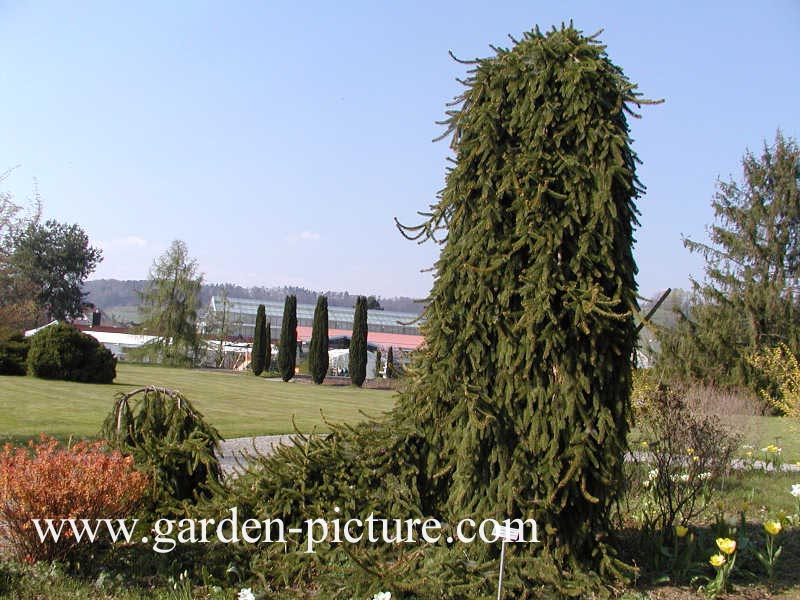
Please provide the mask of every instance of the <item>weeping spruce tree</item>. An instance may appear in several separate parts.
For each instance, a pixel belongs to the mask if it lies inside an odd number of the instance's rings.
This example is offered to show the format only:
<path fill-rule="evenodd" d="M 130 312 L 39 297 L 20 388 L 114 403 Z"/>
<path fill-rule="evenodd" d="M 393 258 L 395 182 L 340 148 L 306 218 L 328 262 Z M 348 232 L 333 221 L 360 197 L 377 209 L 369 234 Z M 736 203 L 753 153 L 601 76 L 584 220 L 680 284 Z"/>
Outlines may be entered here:
<path fill-rule="evenodd" d="M 312 335 L 309 347 L 308 364 L 308 369 L 314 383 L 321 384 L 324 380 L 328 370 L 329 362 L 329 332 L 328 305 L 326 296 L 319 296 L 317 300 L 312 327 Z"/>
<path fill-rule="evenodd" d="M 279 370 L 283 381 L 287 382 L 294 377 L 295 373 L 297 346 L 297 318 L 296 309 L 297 303 L 295 295 L 290 295 L 286 297 L 282 322 L 277 361 Z"/>
<path fill-rule="evenodd" d="M 611 512 L 620 490 L 628 424 L 636 301 L 635 264 L 631 251 L 637 212 L 634 202 L 642 190 L 635 174 L 636 157 L 631 149 L 626 114 L 642 102 L 633 85 L 605 54 L 604 46 L 569 26 L 543 35 L 537 28 L 509 49 L 494 48 L 496 56 L 472 62 L 466 88 L 446 122 L 456 160 L 437 203 L 430 208 L 423 225 L 400 228 L 409 238 L 438 240 L 442 247 L 422 327 L 426 342 L 399 405 L 429 441 L 428 476 L 433 485 L 431 504 L 440 507 L 446 518 L 535 518 L 542 528 L 544 552 L 557 570 L 580 571 L 588 565 L 603 576 L 617 573 L 618 564 L 606 543 Z"/>
<path fill-rule="evenodd" d="M 415 354 L 394 412 L 355 428 L 333 426 L 330 436 L 306 438 L 237 480 L 223 505 L 253 506 L 252 517 L 281 513 L 293 527 L 338 505 L 344 515 L 362 518 L 372 512 L 385 518 L 436 518 L 451 526 L 463 519 L 535 518 L 541 543 L 509 545 L 504 580 L 506 598 L 601 596 L 606 582 L 626 575 L 613 550 L 609 520 L 620 489 L 628 423 L 636 302 L 635 267 L 632 250 L 639 185 L 626 122 L 631 107 L 642 103 L 633 85 L 608 58 L 602 45 L 569 26 L 543 34 L 536 28 L 508 49 L 472 63 L 464 92 L 446 120 L 456 160 L 440 196 L 419 227 L 400 227 L 409 238 L 438 241 L 442 248 L 424 315 L 425 345 Z M 499 544 L 438 543 L 433 545 L 373 544 L 325 546 L 310 570 L 302 546 L 259 545 L 248 565 L 270 580 L 301 587 L 311 582 L 331 598 L 366 597 L 388 587 L 398 597 L 459 600 L 496 597 Z"/>
<path fill-rule="evenodd" d="M 261 374 L 265 368 L 265 359 L 268 346 L 268 342 L 266 339 L 266 320 L 265 305 L 259 304 L 257 311 L 255 323 L 251 365 L 252 372 L 257 376 Z"/>

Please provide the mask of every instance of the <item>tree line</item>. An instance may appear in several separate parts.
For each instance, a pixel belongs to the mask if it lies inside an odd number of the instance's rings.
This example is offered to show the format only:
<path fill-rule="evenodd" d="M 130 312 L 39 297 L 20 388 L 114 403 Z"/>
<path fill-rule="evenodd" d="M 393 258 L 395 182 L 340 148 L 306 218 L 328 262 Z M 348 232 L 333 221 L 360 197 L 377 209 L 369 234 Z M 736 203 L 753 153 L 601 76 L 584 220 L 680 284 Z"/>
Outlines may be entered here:
<path fill-rule="evenodd" d="M 76 224 L 66 224 L 51 219 L 42 221 L 42 204 L 37 190 L 32 201 L 27 207 L 20 203 L 8 192 L 0 192 L 0 322 L 5 328 L 19 330 L 41 325 L 54 319 L 68 320 L 84 310 L 84 295 L 80 286 L 102 260 L 102 251 L 90 245 L 87 234 Z M 11 172 L 0 173 L 0 183 L 6 180 Z"/>
<path fill-rule="evenodd" d="M 226 295 L 230 298 L 241 298 L 262 301 L 282 302 L 287 295 L 295 295 L 299 304 L 314 304 L 320 296 L 325 296 L 331 306 L 352 308 L 358 296 L 345 291 L 317 291 L 295 286 L 283 286 L 267 287 L 261 286 L 247 287 L 230 283 L 221 284 L 202 282 L 198 298 L 202 306 L 208 305 L 212 296 L 220 297 Z M 147 284 L 148 280 L 130 280 L 96 279 L 83 282 L 82 289 L 89 301 L 102 308 L 138 305 L 139 295 Z M 419 300 L 403 296 L 388 298 L 367 295 L 370 310 L 378 309 L 419 314 L 423 306 Z"/>
<path fill-rule="evenodd" d="M 784 345 L 796 356 L 800 351 L 800 149 L 796 141 L 778 131 L 772 144 L 765 143 L 758 154 L 748 150 L 742 158 L 740 180 L 719 180 L 712 203 L 715 219 L 708 230 L 709 242 L 685 238 L 684 245 L 691 252 L 701 255 L 705 261 L 705 278 L 693 281 L 690 297 L 674 308 L 675 326 L 655 328 L 660 347 L 655 366 L 664 378 L 701 382 L 717 386 L 759 389 L 765 384 L 762 372 L 754 365 L 753 358 L 760 350 Z"/>

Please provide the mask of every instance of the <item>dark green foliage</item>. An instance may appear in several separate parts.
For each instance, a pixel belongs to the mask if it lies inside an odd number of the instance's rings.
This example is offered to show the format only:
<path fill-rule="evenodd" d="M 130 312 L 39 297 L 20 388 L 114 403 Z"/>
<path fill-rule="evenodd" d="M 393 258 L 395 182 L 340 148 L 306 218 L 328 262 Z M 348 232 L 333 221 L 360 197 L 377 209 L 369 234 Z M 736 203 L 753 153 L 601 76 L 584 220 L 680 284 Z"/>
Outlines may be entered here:
<path fill-rule="evenodd" d="M 269 349 L 269 342 L 266 337 L 266 320 L 265 305 L 259 303 L 255 322 L 254 335 L 252 351 L 251 368 L 254 375 L 258 376 L 264 371 L 266 362 L 266 354 Z"/>
<path fill-rule="evenodd" d="M 21 332 L 5 333 L 0 340 L 0 375 L 25 375 L 27 370 L 27 357 L 30 346 L 30 341 Z"/>
<path fill-rule="evenodd" d="M 264 359 L 264 370 L 269 372 L 272 362 L 272 354 L 271 331 L 271 325 L 269 321 L 266 322 L 264 338 L 265 342 Z"/>
<path fill-rule="evenodd" d="M 629 105 L 641 102 L 621 70 L 610 62 L 601 45 L 569 26 L 545 35 L 534 29 L 510 50 L 497 49 L 495 56 L 474 62 L 463 94 L 448 120 L 456 161 L 441 196 L 424 225 L 404 232 L 421 238 L 440 237 L 442 250 L 425 313 L 425 345 L 417 354 L 396 410 L 384 419 L 308 440 L 269 459 L 236 482 L 227 503 L 258 517 L 281 516 L 290 527 L 304 519 L 331 515 L 332 507 L 341 506 L 343 516 L 435 517 L 452 525 L 463 518 L 535 518 L 540 525 L 540 544 L 511 544 L 506 569 L 506 596 L 518 598 L 609 595 L 603 584 L 625 572 L 609 543 L 609 520 L 620 490 L 628 424 L 636 301 L 635 268 L 631 250 L 639 189 L 626 119 Z M 441 600 L 492 597 L 496 594 L 498 545 L 444 543 L 435 545 L 328 545 L 312 556 L 274 543 L 247 551 L 248 566 L 278 585 L 296 589 L 311 584 L 325 597 L 366 596 L 389 586 L 394 595 Z"/>
<path fill-rule="evenodd" d="M 382 363 L 382 355 L 380 349 L 376 350 L 375 369 L 375 377 L 381 377 Z"/>
<path fill-rule="evenodd" d="M 626 439 L 635 333 L 632 313 L 637 307 L 632 243 L 637 211 L 634 202 L 641 190 L 635 175 L 636 156 L 630 148 L 626 112 L 640 101 L 633 85 L 607 57 L 601 44 L 569 27 L 549 34 L 529 33 L 511 50 L 497 49 L 497 56 L 475 62 L 460 108 L 447 119 L 456 161 L 439 200 L 422 226 L 404 230 L 413 238 L 444 238 L 422 330 L 427 341 L 414 366 L 414 376 L 398 402 L 436 450 L 429 456 L 425 479 L 435 482 L 427 500 L 452 520 L 469 513 L 474 519 L 492 516 L 533 517 L 552 528 L 542 551 L 569 573 L 594 568 L 603 576 L 619 574 L 603 540 L 609 532 L 608 518 L 620 490 Z"/>
<path fill-rule="evenodd" d="M 661 351 L 657 366 L 666 376 L 686 380 L 699 380 L 709 384 L 757 388 L 760 380 L 747 361 L 748 357 L 762 347 L 773 347 L 785 342 L 796 355 L 800 350 L 800 309 L 796 292 L 800 285 L 800 238 L 797 233 L 800 228 L 800 148 L 794 140 L 784 138 L 779 131 L 773 146 L 764 146 L 760 157 L 748 151 L 742 160 L 743 178 L 741 182 L 720 182 L 712 204 L 716 219 L 709 231 L 711 241 L 709 245 L 687 239 L 683 242 L 690 251 L 700 253 L 706 261 L 706 280 L 702 283 L 694 282 L 694 299 L 689 311 L 682 314 L 675 328 L 662 330 L 659 336 Z"/>
<path fill-rule="evenodd" d="M 71 318 L 81 312 L 84 295 L 81 290 L 82 283 L 91 274 L 102 259 L 102 251 L 90 246 L 87 234 L 76 224 L 68 225 L 49 220 L 43 225 L 35 221 L 14 236 L 10 265 L 18 276 L 32 282 L 37 290 L 36 303 L 48 319 L 62 320 Z"/>
<path fill-rule="evenodd" d="M 386 378 L 392 379 L 397 377 L 397 370 L 394 361 L 393 348 L 390 346 L 387 353 L 386 362 Z"/>
<path fill-rule="evenodd" d="M 112 410 L 105 420 L 101 434 L 111 447 L 133 456 L 136 467 L 148 474 L 154 483 L 152 493 L 152 508 L 162 514 L 167 514 L 185 501 L 194 502 L 198 496 L 205 496 L 221 482 L 222 473 L 216 454 L 221 437 L 216 429 L 205 421 L 202 415 L 180 392 L 149 386 L 125 394 L 118 393 Z"/>
<path fill-rule="evenodd" d="M 287 382 L 294 377 L 295 371 L 297 352 L 297 333 L 296 296 L 291 295 L 286 297 L 281 329 L 277 361 L 279 371 L 284 382 Z"/>
<path fill-rule="evenodd" d="M 356 301 L 352 335 L 349 347 L 349 353 L 348 370 L 352 383 L 361 388 L 366 377 L 367 357 L 367 301 L 365 297 L 359 296 Z"/>
<path fill-rule="evenodd" d="M 94 338 L 65 323 L 60 323 L 42 329 L 31 338 L 27 359 L 27 369 L 29 374 L 41 378 L 90 383 L 111 383 L 116 375 L 116 357 Z"/>
<path fill-rule="evenodd" d="M 328 370 L 329 362 L 328 347 L 329 349 L 329 334 L 328 330 L 329 324 L 327 298 L 323 296 L 318 297 L 314 315 L 312 331 L 312 336 L 309 348 L 308 363 L 308 369 L 313 381 L 317 384 L 321 384 L 324 380 Z"/>

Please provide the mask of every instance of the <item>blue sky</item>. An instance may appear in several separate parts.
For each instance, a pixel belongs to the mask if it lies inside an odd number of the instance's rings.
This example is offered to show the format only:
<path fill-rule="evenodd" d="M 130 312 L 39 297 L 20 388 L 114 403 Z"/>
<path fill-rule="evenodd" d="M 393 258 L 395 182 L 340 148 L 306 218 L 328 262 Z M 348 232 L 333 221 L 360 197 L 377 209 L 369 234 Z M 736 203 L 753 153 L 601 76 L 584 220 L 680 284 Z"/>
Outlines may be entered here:
<path fill-rule="evenodd" d="M 740 177 L 740 159 L 746 148 L 757 150 L 781 128 L 788 137 L 800 138 L 800 1 L 751 2 L 539 2 L 218 2 L 61 2 L 0 0 L 0 171 L 18 165 L 4 186 L 21 200 L 30 197 L 36 178 L 47 217 L 80 224 L 106 257 L 93 277 L 144 279 L 153 260 L 175 239 L 184 239 L 208 281 L 270 286 L 289 284 L 376 294 L 424 296 L 430 288 L 431 274 L 419 272 L 433 264 L 439 248 L 406 241 L 394 228 L 393 217 L 415 224 L 415 213 L 433 203 L 444 180 L 448 143 L 433 143 L 447 102 L 458 93 L 465 67 L 450 60 L 448 49 L 463 59 L 490 55 L 488 44 L 508 45 L 507 33 L 516 37 L 536 25 L 546 29 L 570 19 L 587 34 L 600 30 L 609 55 L 648 98 L 665 98 L 664 105 L 642 108 L 643 119 L 631 122 L 635 150 L 643 163 L 638 173 L 649 192 L 638 202 L 642 216 L 636 244 L 640 291 L 647 296 L 664 287 L 687 287 L 689 276 L 702 277 L 702 261 L 682 248 L 681 235 L 702 239 L 713 215 L 710 206 L 717 178 Z"/>

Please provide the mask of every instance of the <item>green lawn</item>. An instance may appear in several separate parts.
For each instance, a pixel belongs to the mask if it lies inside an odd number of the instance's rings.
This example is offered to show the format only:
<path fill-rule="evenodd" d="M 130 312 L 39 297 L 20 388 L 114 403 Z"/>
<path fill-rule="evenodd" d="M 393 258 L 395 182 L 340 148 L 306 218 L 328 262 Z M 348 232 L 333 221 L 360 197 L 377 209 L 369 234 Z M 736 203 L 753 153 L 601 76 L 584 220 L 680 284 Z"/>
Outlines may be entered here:
<path fill-rule="evenodd" d="M 360 389 L 350 386 L 317 386 L 310 384 L 277 382 L 244 374 L 167 368 L 120 363 L 117 368 L 115 384 L 105 385 L 49 381 L 28 377 L 0 376 L 0 440 L 10 438 L 18 440 L 45 432 L 58 438 L 96 436 L 105 417 L 112 408 L 115 394 L 147 385 L 156 385 L 180 390 L 226 438 L 293 432 L 292 417 L 300 431 L 309 432 L 314 428 L 325 430 L 320 410 L 328 421 L 354 423 L 363 418 L 361 413 L 376 415 L 392 408 L 395 394 L 387 391 Z"/>

